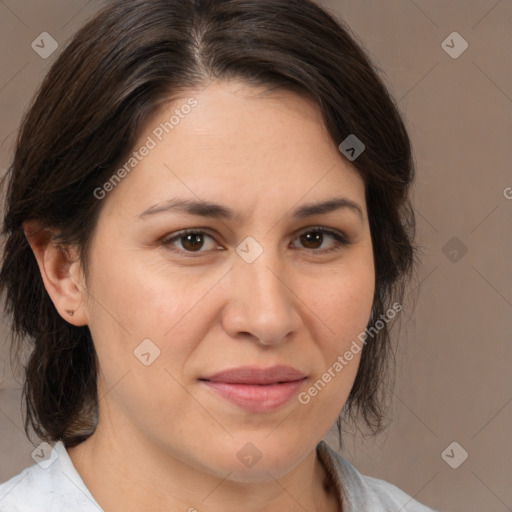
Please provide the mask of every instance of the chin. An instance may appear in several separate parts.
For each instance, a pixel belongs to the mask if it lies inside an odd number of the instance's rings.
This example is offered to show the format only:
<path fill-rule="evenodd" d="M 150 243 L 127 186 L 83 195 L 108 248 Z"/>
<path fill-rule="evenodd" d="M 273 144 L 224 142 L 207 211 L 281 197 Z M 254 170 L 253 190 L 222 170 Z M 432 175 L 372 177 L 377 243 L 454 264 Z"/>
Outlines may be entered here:
<path fill-rule="evenodd" d="M 230 473 L 229 479 L 240 483 L 259 482 L 266 482 L 281 478 L 298 465 L 309 452 L 304 444 L 299 442 L 294 445 L 287 445 L 277 438 L 273 440 L 263 437 L 269 435 L 266 431 L 264 436 L 245 436 L 243 441 L 231 440 L 230 445 L 218 453 L 214 450 L 209 453 L 209 458 L 221 473 Z M 262 438 L 259 442 L 258 437 Z"/>

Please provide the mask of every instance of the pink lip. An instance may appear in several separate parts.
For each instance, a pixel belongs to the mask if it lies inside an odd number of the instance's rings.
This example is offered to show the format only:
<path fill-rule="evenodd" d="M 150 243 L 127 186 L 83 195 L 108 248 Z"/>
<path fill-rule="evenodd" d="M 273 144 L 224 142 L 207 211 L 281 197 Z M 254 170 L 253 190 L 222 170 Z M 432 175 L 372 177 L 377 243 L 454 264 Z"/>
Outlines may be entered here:
<path fill-rule="evenodd" d="M 277 409 L 289 401 L 297 393 L 307 375 L 291 367 L 282 365 L 263 369 L 252 367 L 244 367 L 229 369 L 205 378 L 199 379 L 208 387 L 228 400 L 242 408 L 251 412 L 267 412 Z"/>
<path fill-rule="evenodd" d="M 247 366 L 229 369 L 204 377 L 200 380 L 205 380 L 214 382 L 218 382 L 238 384 L 273 384 L 281 382 L 289 382 L 303 379 L 306 375 L 293 367 L 281 365 L 261 369 L 253 366 Z"/>

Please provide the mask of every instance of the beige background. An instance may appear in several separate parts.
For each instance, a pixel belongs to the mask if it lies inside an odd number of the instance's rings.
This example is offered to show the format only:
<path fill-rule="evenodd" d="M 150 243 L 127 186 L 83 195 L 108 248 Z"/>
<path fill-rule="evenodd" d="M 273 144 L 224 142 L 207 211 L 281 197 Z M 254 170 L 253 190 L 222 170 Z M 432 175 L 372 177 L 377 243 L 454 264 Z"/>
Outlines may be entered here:
<path fill-rule="evenodd" d="M 348 22 L 385 74 L 385 78 L 400 106 L 412 135 L 418 169 L 415 197 L 420 242 L 424 248 L 417 307 L 404 313 L 397 383 L 390 413 L 392 420 L 388 431 L 373 440 L 364 440 L 359 436 L 349 437 L 344 455 L 364 473 L 388 480 L 437 510 L 503 512 L 512 510 L 512 396 L 511 367 L 512 251 L 512 173 L 510 156 L 512 100 L 512 0 L 479 0 L 323 0 L 323 4 Z M 42 77 L 58 52 L 45 61 L 31 49 L 31 43 L 41 32 L 48 32 L 62 45 L 98 7 L 98 0 L 1 0 L 0 5 L 0 172 L 4 173 L 13 147 L 14 135 L 21 116 Z M 33 448 L 22 433 L 19 384 L 11 375 L 8 363 L 0 361 L 0 482 L 5 480 L 33 462 L 30 455 Z M 470 454 L 458 469 L 452 469 L 440 455 L 455 440 Z M 467 50 L 455 59 L 447 54 L 441 44 L 455 30 L 470 44 Z M 6 360 L 7 331 L 3 328 L 1 357 Z M 451 460 L 458 460 L 460 449 L 456 447 Z M 328 436 L 328 441 L 336 447 L 335 437 Z"/>

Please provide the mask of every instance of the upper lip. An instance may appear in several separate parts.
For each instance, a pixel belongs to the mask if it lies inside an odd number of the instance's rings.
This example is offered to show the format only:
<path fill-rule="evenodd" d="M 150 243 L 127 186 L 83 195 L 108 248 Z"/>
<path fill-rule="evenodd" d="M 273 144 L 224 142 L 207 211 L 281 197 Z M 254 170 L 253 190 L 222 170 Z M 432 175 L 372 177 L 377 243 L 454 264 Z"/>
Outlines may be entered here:
<path fill-rule="evenodd" d="M 216 382 L 246 384 L 269 384 L 295 381 L 304 379 L 307 376 L 302 372 L 292 367 L 283 365 L 278 365 L 272 367 L 264 368 L 260 368 L 252 366 L 246 366 L 227 369 L 209 376 L 201 378 L 200 380 L 206 380 Z"/>

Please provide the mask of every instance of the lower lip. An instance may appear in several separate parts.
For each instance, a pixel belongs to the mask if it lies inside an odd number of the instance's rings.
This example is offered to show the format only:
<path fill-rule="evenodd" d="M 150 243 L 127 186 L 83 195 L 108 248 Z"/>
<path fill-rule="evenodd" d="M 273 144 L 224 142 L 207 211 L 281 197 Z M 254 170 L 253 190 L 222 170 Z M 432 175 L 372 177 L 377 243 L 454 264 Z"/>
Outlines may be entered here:
<path fill-rule="evenodd" d="M 214 391 L 229 401 L 246 410 L 252 412 L 267 412 L 275 410 L 287 403 L 295 396 L 305 380 L 301 380 L 267 385 L 243 384 L 236 384 L 220 382 L 201 381 Z"/>

